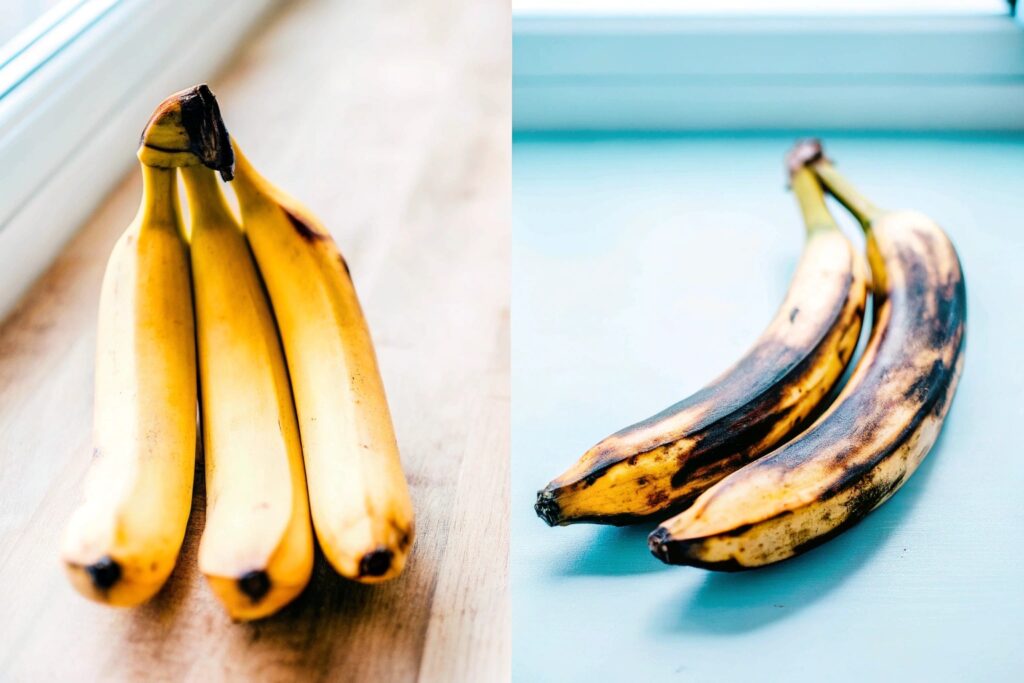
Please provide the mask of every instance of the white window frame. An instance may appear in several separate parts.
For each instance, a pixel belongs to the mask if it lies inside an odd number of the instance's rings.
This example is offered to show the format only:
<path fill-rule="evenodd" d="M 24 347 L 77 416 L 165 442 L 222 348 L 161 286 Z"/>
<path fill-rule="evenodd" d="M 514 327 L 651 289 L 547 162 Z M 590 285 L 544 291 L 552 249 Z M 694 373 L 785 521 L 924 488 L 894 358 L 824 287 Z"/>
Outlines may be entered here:
<path fill-rule="evenodd" d="M 513 121 L 516 131 L 656 130 L 660 131 L 783 130 L 814 132 L 837 130 L 945 131 L 1024 130 L 1024 27 L 1006 14 L 914 16 L 800 16 L 770 17 L 683 15 L 595 15 L 520 12 L 513 17 Z"/>
<path fill-rule="evenodd" d="M 0 317 L 9 311 L 33 281 L 56 256 L 68 238 L 88 218 L 118 180 L 133 166 L 140 131 L 153 107 L 169 93 L 211 78 L 274 0 L 84 0 L 62 4 L 0 50 L 0 168 L 5 168 L 0 186 Z"/>

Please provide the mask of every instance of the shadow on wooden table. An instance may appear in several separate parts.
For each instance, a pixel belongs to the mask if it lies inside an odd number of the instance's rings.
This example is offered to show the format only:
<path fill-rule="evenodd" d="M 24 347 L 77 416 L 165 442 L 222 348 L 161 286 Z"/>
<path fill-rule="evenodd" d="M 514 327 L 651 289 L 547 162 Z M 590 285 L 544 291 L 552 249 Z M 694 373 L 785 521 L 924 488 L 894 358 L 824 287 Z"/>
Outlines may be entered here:
<path fill-rule="evenodd" d="M 252 680 L 318 680 L 344 669 L 357 655 L 370 656 L 379 652 L 383 643 L 390 644 L 388 670 L 414 670 L 419 663 L 421 638 L 409 637 L 394 623 L 395 605 L 408 601 L 408 592 L 420 593 L 428 588 L 418 585 L 430 580 L 424 567 L 418 570 L 415 556 L 402 577 L 384 585 L 366 586 L 342 578 L 334 572 L 317 546 L 312 579 L 303 594 L 279 613 L 255 622 L 232 622 L 211 593 L 197 566 L 198 548 L 205 520 L 205 487 L 201 458 L 197 466 L 192 510 L 187 535 L 176 568 L 164 589 L 148 603 L 125 614 L 119 642 L 111 647 L 108 670 L 127 671 L 146 678 L 152 671 L 134 671 L 135 662 L 146 662 L 148 667 L 161 664 L 176 677 L 204 680 L 215 674 Z"/>
<path fill-rule="evenodd" d="M 752 631 L 791 616 L 820 600 L 861 570 L 879 550 L 926 490 L 927 481 L 941 454 L 942 434 L 935 447 L 905 486 L 893 497 L 856 526 L 805 554 L 778 564 L 751 571 L 730 574 L 708 572 L 704 581 L 695 592 L 689 589 L 683 599 L 690 598 L 682 607 L 677 603 L 670 603 L 653 628 L 659 632 L 668 630 L 725 634 Z M 684 571 L 703 571 L 694 569 L 680 568 Z"/>

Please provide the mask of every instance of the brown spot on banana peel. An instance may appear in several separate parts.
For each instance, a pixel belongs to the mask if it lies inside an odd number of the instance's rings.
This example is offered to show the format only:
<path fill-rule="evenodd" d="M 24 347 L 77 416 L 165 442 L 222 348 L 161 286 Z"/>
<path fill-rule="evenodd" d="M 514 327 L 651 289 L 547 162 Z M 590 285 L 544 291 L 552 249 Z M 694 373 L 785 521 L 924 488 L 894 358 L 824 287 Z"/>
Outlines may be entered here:
<path fill-rule="evenodd" d="M 405 551 L 410 546 L 412 539 L 412 531 L 407 529 L 402 531 L 401 535 L 398 541 L 398 549 L 401 551 Z"/>
<path fill-rule="evenodd" d="M 858 369 L 850 385 L 832 411 L 801 437 L 719 483 L 676 520 L 669 520 L 650 537 L 651 551 L 663 561 L 728 571 L 771 563 L 803 553 L 851 527 L 896 492 L 924 458 L 938 434 L 956 388 L 963 363 L 967 295 L 955 250 L 938 228 L 908 237 L 893 227 L 897 241 L 881 235 L 892 273 L 889 291 L 878 294 L 881 323 L 864 355 L 870 364 Z M 799 482 L 799 472 L 817 465 L 835 478 L 807 504 L 777 502 L 776 511 L 752 522 L 749 517 L 732 528 L 722 526 L 728 518 L 700 532 L 688 533 L 687 528 L 713 516 L 717 500 L 738 511 L 737 522 L 744 513 L 743 491 L 774 476 L 781 491 L 789 482 Z M 731 538 L 740 538 L 744 549 L 761 548 L 761 554 L 753 551 L 733 552 Z M 902 425 L 891 423 L 900 410 L 913 409 Z M 877 230 L 884 233 L 885 220 Z"/>
<path fill-rule="evenodd" d="M 329 235 L 322 233 L 312 226 L 309 222 L 298 216 L 286 207 L 282 206 L 280 207 L 296 231 L 302 238 L 308 242 L 314 242 L 329 239 Z"/>
<path fill-rule="evenodd" d="M 672 488 L 679 489 L 695 479 L 702 471 L 718 463 L 745 459 L 745 454 L 758 451 L 774 431 L 792 412 L 792 405 L 760 416 L 758 420 L 752 424 L 723 425 L 719 423 L 713 424 L 696 436 L 696 445 L 690 452 L 679 457 L 680 467 L 671 477 L 670 484 Z M 790 430 L 799 428 L 802 421 L 796 421 Z"/>
<path fill-rule="evenodd" d="M 331 235 L 322 231 L 317 228 L 309 221 L 299 216 L 298 214 L 282 205 L 279 205 L 282 210 L 295 230 L 306 242 L 313 243 L 322 241 L 333 242 Z M 335 251 L 335 258 L 344 271 L 347 277 L 351 280 L 351 271 L 345 258 L 339 251 Z"/>

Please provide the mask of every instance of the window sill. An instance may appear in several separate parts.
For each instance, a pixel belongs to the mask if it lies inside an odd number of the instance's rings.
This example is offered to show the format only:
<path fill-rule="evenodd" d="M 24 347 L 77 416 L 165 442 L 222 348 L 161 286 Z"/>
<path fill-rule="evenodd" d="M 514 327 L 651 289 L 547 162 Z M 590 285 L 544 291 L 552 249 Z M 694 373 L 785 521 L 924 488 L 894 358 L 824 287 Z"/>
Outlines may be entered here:
<path fill-rule="evenodd" d="M 204 79 L 217 70 L 273 0 L 227 0 L 216 3 L 171 1 L 100 0 L 83 3 L 0 67 L 0 151 L 0 167 L 11 169 L 0 186 L 0 317 L 6 313 L 132 164 L 141 124 L 165 94 Z"/>
<path fill-rule="evenodd" d="M 519 15 L 514 20 L 513 126 L 518 130 L 834 130 L 1018 130 L 1024 128 L 1024 30 L 1009 16 L 827 17 L 736 18 L 732 17 Z"/>

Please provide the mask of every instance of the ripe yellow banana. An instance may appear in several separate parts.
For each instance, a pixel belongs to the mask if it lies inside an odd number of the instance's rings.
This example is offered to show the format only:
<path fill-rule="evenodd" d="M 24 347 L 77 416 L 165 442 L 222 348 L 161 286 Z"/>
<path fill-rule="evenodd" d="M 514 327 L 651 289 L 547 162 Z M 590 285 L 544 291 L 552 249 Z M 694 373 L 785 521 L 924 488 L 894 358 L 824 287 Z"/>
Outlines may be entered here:
<path fill-rule="evenodd" d="M 291 377 L 305 458 L 310 504 L 315 532 L 327 559 L 341 575 L 364 582 L 382 581 L 396 576 L 403 568 L 413 540 L 413 511 L 372 342 L 346 264 L 327 231 L 307 209 L 259 175 L 234 144 L 236 167 L 232 186 L 238 198 L 244 228 L 273 304 Z"/>
<path fill-rule="evenodd" d="M 667 521 L 650 536 L 651 551 L 664 562 L 724 570 L 737 570 L 769 564 L 797 555 L 825 541 L 854 524 L 895 493 L 919 465 L 937 438 L 953 397 L 963 365 L 966 312 L 965 284 L 956 251 L 944 232 L 930 219 L 916 212 L 880 210 L 857 192 L 823 156 L 819 143 L 810 140 L 795 148 L 792 167 L 809 166 L 833 195 L 855 215 L 866 232 L 873 279 L 874 323 L 869 343 L 850 380 L 832 407 L 798 438 L 720 482 L 706 492 L 685 512 Z M 807 190 L 795 185 L 798 194 Z"/>
<path fill-rule="evenodd" d="M 231 180 L 239 201 L 243 227 L 268 292 L 284 348 L 299 423 L 313 526 L 327 560 L 343 576 L 369 583 L 391 579 L 402 571 L 413 542 L 413 511 L 371 338 L 345 262 L 326 229 L 303 206 L 259 175 L 228 138 L 215 98 L 204 84 L 172 95 L 155 114 L 144 133 L 140 158 L 147 164 L 163 167 L 187 167 L 202 164 L 219 171 L 226 180 Z"/>
<path fill-rule="evenodd" d="M 74 587 L 86 597 L 115 606 L 139 605 L 156 593 L 172 572 L 184 536 L 190 509 L 196 450 L 196 376 L 194 331 L 188 248 L 182 238 L 175 171 L 142 167 L 144 186 L 141 210 L 114 246 L 105 273 L 100 300 L 95 387 L 94 460 L 86 481 L 84 501 L 72 516 L 63 541 L 62 557 Z"/>
<path fill-rule="evenodd" d="M 244 235 L 226 202 L 213 171 L 201 166 L 182 167 L 191 213 L 190 248 L 194 289 L 206 479 L 207 514 L 199 552 L 199 568 L 233 619 L 255 619 L 272 614 L 299 595 L 310 579 L 313 565 L 313 542 L 299 434 L 286 367 L 273 317 Z"/>
<path fill-rule="evenodd" d="M 843 373 L 855 349 L 862 327 L 867 287 L 867 269 L 862 257 L 837 227 L 809 170 L 795 174 L 792 183 L 807 190 L 799 193 L 806 226 L 805 248 L 784 302 L 760 339 L 736 365 L 700 391 L 654 416 L 609 436 L 586 452 L 577 463 L 538 493 L 535 510 L 551 526 L 582 522 L 622 524 L 689 504 L 702 492 L 732 472 L 764 454 L 801 429 L 818 414 Z"/>

